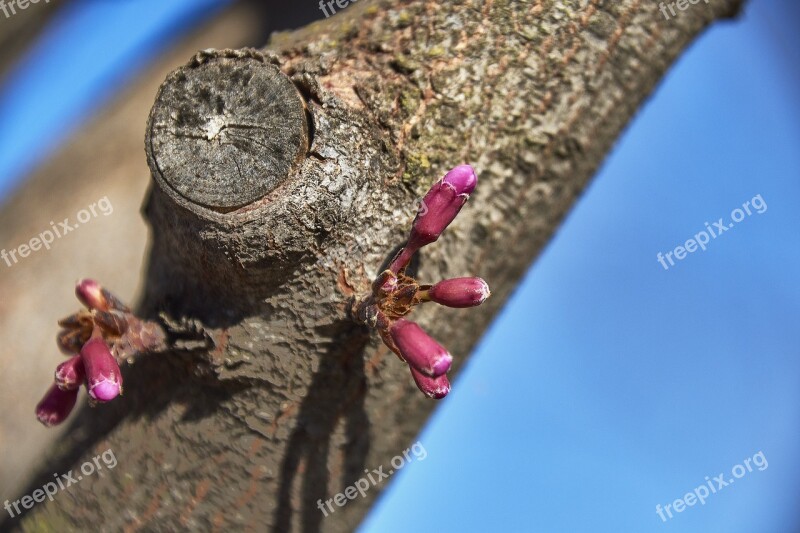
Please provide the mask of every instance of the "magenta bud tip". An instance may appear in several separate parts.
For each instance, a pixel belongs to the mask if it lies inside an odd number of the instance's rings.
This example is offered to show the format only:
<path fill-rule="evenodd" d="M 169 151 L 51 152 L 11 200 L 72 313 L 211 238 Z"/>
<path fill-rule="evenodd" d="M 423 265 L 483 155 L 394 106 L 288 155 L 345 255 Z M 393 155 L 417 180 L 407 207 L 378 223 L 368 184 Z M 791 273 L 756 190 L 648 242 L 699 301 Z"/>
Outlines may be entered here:
<path fill-rule="evenodd" d="M 444 357 L 442 357 L 438 360 L 432 365 L 432 370 L 431 374 L 434 376 L 440 376 L 446 374 L 449 370 L 452 364 L 453 359 L 451 354 L 445 352 Z"/>
<path fill-rule="evenodd" d="M 119 384 L 111 379 L 107 379 L 93 385 L 89 390 L 89 395 L 94 399 L 103 402 L 109 401 L 117 397 L 121 391 Z"/>
<path fill-rule="evenodd" d="M 44 425 L 48 427 L 58 425 L 66 419 L 74 407 L 77 399 L 78 390 L 75 389 L 67 391 L 59 389 L 54 383 L 36 407 L 36 415 L 38 420 Z"/>
<path fill-rule="evenodd" d="M 78 389 L 84 380 L 84 368 L 82 359 L 80 355 L 76 355 L 58 365 L 55 372 L 55 383 L 61 390 L 71 390 Z"/>
<path fill-rule="evenodd" d="M 452 186 L 458 195 L 464 194 L 469 195 L 473 192 L 477 184 L 477 176 L 473 168 L 467 164 L 462 164 L 449 171 L 443 178 L 443 182 Z"/>
<path fill-rule="evenodd" d="M 102 338 L 93 337 L 80 350 L 85 372 L 87 389 L 91 397 L 99 401 L 109 401 L 121 393 L 122 387 L 122 378 L 119 366 Z"/>
<path fill-rule="evenodd" d="M 90 309 L 107 310 L 107 303 L 100 285 L 97 281 L 86 278 L 79 280 L 76 284 L 75 292 L 78 299 Z"/>
<path fill-rule="evenodd" d="M 471 193 L 475 190 L 478 178 L 470 165 L 461 165 L 451 170 L 440 180 L 433 185 L 422 200 L 422 206 L 412 225 L 412 230 L 406 247 L 414 251 L 437 240 L 440 235 L 455 218 Z"/>
<path fill-rule="evenodd" d="M 391 337 L 404 360 L 413 368 L 425 375 L 432 377 L 437 377 L 446 373 L 450 368 L 452 361 L 452 355 L 432 338 L 416 323 L 405 319 L 399 319 L 391 325 L 390 330 Z"/>
<path fill-rule="evenodd" d="M 446 375 L 442 375 L 436 378 L 429 377 L 419 372 L 413 368 L 410 368 L 412 376 L 418 388 L 427 396 L 433 399 L 442 399 L 449 393 L 451 388 L 450 383 Z"/>

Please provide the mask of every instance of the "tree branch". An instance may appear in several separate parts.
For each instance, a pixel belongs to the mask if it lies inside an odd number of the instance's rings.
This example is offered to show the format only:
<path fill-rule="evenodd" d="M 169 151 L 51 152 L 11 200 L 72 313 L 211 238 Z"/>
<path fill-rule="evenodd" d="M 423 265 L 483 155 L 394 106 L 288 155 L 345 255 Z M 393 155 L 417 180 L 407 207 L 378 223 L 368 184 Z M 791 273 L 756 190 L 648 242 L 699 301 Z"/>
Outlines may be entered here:
<path fill-rule="evenodd" d="M 126 396 L 75 418 L 62 448 L 31 487 L 111 447 L 120 461 L 115 470 L 85 478 L 70 497 L 37 508 L 25 521 L 72 527 L 228 529 L 292 531 L 351 531 L 380 492 L 375 488 L 325 518 L 317 505 L 406 449 L 435 404 L 418 393 L 404 366 L 376 338 L 350 320 L 346 312 L 352 296 L 368 292 L 370 283 L 401 244 L 421 196 L 449 167 L 468 161 L 478 170 L 480 185 L 452 227 L 411 266 L 425 283 L 460 275 L 478 275 L 488 280 L 494 295 L 479 311 L 419 310 L 414 316 L 455 355 L 457 368 L 604 158 L 619 133 L 680 51 L 713 19 L 733 15 L 740 2 L 720 0 L 695 5 L 680 17 L 665 22 L 654 2 L 544 2 L 359 2 L 336 16 L 293 33 L 276 36 L 268 56 L 247 52 L 201 55 L 166 79 L 152 111 L 146 146 L 154 181 L 143 210 L 153 233 L 141 313 L 193 322 L 214 340 L 211 350 L 181 350 L 141 360 L 125 375 Z"/>

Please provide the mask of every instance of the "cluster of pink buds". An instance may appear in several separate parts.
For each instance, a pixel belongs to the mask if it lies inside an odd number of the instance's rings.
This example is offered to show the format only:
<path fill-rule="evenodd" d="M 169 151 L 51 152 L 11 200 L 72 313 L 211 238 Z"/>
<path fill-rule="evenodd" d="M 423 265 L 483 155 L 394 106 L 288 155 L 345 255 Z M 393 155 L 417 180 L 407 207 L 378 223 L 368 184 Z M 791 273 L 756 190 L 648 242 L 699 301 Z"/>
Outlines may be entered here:
<path fill-rule="evenodd" d="M 405 318 L 416 305 L 431 301 L 448 307 L 461 308 L 478 306 L 490 296 L 489 287 L 483 279 L 475 277 L 447 279 L 433 285 L 421 285 L 404 271 L 419 248 L 436 241 L 444 230 L 454 219 L 477 185 L 477 176 L 470 165 L 459 165 L 431 187 L 423 200 L 424 209 L 420 210 L 413 222 L 408 240 L 389 265 L 373 282 L 371 294 L 357 302 L 354 308 L 354 314 L 357 321 L 378 330 L 384 343 L 409 366 L 413 379 L 420 390 L 430 398 L 441 399 L 451 390 L 447 374 L 452 362 L 452 355 L 417 324 Z"/>
<path fill-rule="evenodd" d="M 55 371 L 54 383 L 36 407 L 37 418 L 47 427 L 62 423 L 75 406 L 80 386 L 86 387 L 92 405 L 112 400 L 122 393 L 122 376 L 119 363 L 143 352 L 154 351 L 164 346 L 165 336 L 163 330 L 159 324 L 136 317 L 126 305 L 94 280 L 84 279 L 77 283 L 75 290 L 77 298 L 88 308 L 59 321 L 58 325 L 63 328 L 57 336 L 58 348 L 70 358 L 58 365 Z"/>

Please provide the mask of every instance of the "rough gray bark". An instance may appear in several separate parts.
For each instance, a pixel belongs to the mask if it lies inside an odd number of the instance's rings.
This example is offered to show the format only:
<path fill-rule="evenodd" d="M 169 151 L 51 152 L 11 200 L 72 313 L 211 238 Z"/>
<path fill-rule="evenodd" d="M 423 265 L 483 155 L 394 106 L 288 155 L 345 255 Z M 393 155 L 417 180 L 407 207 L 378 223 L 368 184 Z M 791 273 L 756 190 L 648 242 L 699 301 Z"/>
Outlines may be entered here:
<path fill-rule="evenodd" d="M 467 160 L 479 170 L 479 187 L 459 217 L 438 242 L 424 249 L 416 268 L 423 282 L 472 273 L 487 279 L 494 297 L 475 310 L 419 309 L 413 316 L 456 355 L 456 369 L 592 175 L 631 116 L 684 47 L 713 19 L 734 15 L 740 2 L 719 0 L 698 5 L 666 22 L 653 2 L 552 1 L 374 2 L 362 1 L 337 16 L 273 40 L 274 55 L 225 59 L 224 75 L 196 93 L 179 132 L 158 106 L 177 103 L 162 88 L 145 143 L 154 180 L 143 210 L 153 233 L 141 311 L 150 316 L 163 311 L 184 336 L 173 353 L 143 359 L 127 370 L 125 398 L 75 417 L 65 441 L 30 488 L 110 447 L 120 462 L 114 470 L 85 478 L 69 497 L 39 506 L 22 521 L 58 529 L 151 530 L 202 530 L 351 531 L 378 495 L 376 488 L 325 518 L 315 505 L 406 449 L 435 405 L 416 390 L 405 367 L 376 338 L 347 318 L 349 298 L 362 292 L 401 243 L 416 209 L 416 199 L 450 167 Z M 260 198 L 250 202 L 251 187 L 238 192 L 248 201 L 198 202 L 190 187 L 174 187 L 176 165 L 161 166 L 162 160 L 187 161 L 186 141 L 211 154 L 221 184 L 239 175 L 234 154 L 259 154 L 258 136 L 231 134 L 230 112 L 209 103 L 231 100 L 232 80 L 254 68 L 253 61 L 276 62 L 303 95 L 309 116 L 309 145 L 304 157 L 285 166 L 285 174 Z M 198 68 L 209 59 L 202 54 L 189 68 Z M 298 104 L 283 92 L 287 107 Z M 210 174 L 197 168 L 205 185 Z"/>

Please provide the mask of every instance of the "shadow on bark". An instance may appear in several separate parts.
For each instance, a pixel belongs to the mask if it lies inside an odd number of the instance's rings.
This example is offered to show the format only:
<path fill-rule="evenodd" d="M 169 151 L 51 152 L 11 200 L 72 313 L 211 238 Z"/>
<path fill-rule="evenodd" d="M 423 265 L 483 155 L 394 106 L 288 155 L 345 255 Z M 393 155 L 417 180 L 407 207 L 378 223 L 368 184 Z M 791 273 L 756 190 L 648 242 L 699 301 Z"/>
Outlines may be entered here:
<path fill-rule="evenodd" d="M 344 462 L 341 473 L 341 487 L 349 485 L 362 476 L 370 446 L 369 421 L 364 404 L 367 388 L 364 366 L 364 350 L 370 339 L 368 332 L 359 328 L 352 330 L 322 358 L 319 369 L 313 376 L 308 395 L 303 400 L 298 417 L 298 422 L 288 441 L 287 452 L 281 467 L 278 501 L 273 531 L 278 532 L 291 531 L 294 507 L 302 518 L 302 531 L 310 533 L 320 531 L 324 516 L 317 506 L 317 501 L 329 498 L 330 476 L 336 473 L 329 471 L 329 454 L 334 431 L 341 420 L 343 421 L 346 441 Z M 300 482 L 302 502 L 292 502 L 292 491 L 298 476 L 303 476 Z"/>

